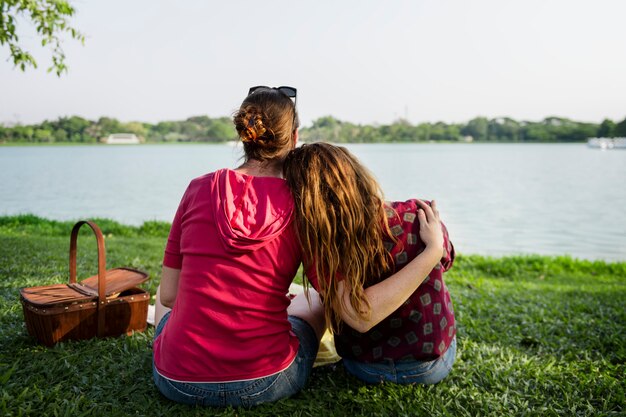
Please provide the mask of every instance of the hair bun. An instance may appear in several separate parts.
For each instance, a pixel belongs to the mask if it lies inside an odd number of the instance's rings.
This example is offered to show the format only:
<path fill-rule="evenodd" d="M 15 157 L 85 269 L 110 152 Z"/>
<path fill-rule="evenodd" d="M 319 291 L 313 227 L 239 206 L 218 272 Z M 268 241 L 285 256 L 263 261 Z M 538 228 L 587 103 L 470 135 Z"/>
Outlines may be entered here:
<path fill-rule="evenodd" d="M 254 107 L 250 107 L 245 109 L 240 110 L 235 117 L 235 126 L 243 143 L 252 142 L 256 142 L 260 140 L 267 131 L 267 128 L 264 126 L 262 113 Z"/>

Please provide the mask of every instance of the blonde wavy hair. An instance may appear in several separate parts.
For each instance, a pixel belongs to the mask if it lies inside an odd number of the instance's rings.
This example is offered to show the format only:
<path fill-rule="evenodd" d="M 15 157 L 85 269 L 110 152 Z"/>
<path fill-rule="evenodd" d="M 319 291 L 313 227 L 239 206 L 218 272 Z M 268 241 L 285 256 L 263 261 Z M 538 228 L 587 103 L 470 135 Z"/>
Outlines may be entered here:
<path fill-rule="evenodd" d="M 367 320 L 370 316 L 371 308 L 364 294 L 364 288 L 389 272 L 393 267 L 393 262 L 383 243 L 383 238 L 392 236 L 385 215 L 383 193 L 373 176 L 346 148 L 319 142 L 304 145 L 291 151 L 284 162 L 283 172 L 294 198 L 296 211 L 295 218 L 299 240 L 302 247 L 306 268 L 313 266 L 317 275 L 320 294 L 323 300 L 326 320 L 333 332 L 338 332 L 341 321 L 341 314 L 345 308 L 344 302 L 338 291 L 338 282 L 343 279 L 345 289 L 349 291 L 350 304 L 360 317 Z M 307 280 L 303 280 L 305 289 L 309 289 Z"/>

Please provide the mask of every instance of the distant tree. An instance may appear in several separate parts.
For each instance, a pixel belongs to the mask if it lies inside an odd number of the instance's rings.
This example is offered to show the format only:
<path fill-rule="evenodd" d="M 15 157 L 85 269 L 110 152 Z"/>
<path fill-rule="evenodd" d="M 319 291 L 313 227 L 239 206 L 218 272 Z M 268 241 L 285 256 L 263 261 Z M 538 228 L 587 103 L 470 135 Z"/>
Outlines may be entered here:
<path fill-rule="evenodd" d="M 484 141 L 488 139 L 488 133 L 489 121 L 484 117 L 476 117 L 468 122 L 461 130 L 461 134 L 465 136 L 471 136 L 475 140 L 480 141 Z"/>
<path fill-rule="evenodd" d="M 596 136 L 598 129 L 598 124 L 587 123 L 573 122 L 566 137 L 559 138 L 560 141 L 585 141 L 590 138 Z"/>
<path fill-rule="evenodd" d="M 52 134 L 53 133 L 46 129 L 36 129 L 33 136 L 34 140 L 38 142 L 49 142 L 54 141 L 54 138 Z"/>
<path fill-rule="evenodd" d="M 428 123 L 421 123 L 415 127 L 419 138 L 424 141 L 429 141 L 430 139 L 431 125 Z"/>
<path fill-rule="evenodd" d="M 301 139 L 305 142 L 327 141 L 336 143 L 346 139 L 342 133 L 343 126 L 343 122 L 331 116 L 323 116 L 313 121 L 311 128 L 301 130 Z"/>
<path fill-rule="evenodd" d="M 61 117 L 58 122 L 58 126 L 63 129 L 67 131 L 69 135 L 76 134 L 82 134 L 86 128 L 88 128 L 92 123 L 88 120 L 78 116 L 72 116 L 70 117 Z"/>
<path fill-rule="evenodd" d="M 96 142 L 100 140 L 103 136 L 101 127 L 99 126 L 97 122 L 91 122 L 91 124 L 83 130 L 83 135 L 91 142 Z"/>
<path fill-rule="evenodd" d="M 507 117 L 495 119 L 490 123 L 489 129 L 490 127 L 489 139 L 492 140 L 505 141 L 509 141 L 516 142 L 520 140 L 520 132 L 521 128 L 520 123 L 512 119 Z"/>
<path fill-rule="evenodd" d="M 597 137 L 603 137 L 608 138 L 613 137 L 615 136 L 616 124 L 612 120 L 608 119 L 604 119 L 602 123 L 600 125 L 597 132 Z"/>
<path fill-rule="evenodd" d="M 69 18 L 73 16 L 75 12 L 74 7 L 70 5 L 68 1 L 60 0 L 0 0 L 0 45 L 8 45 L 10 56 L 15 66 L 23 71 L 30 66 L 37 68 L 37 63 L 33 56 L 20 45 L 20 41 L 17 31 L 17 23 L 22 19 L 32 22 L 41 41 L 41 45 L 50 49 L 52 53 L 52 65 L 48 68 L 48 72 L 54 71 L 58 76 L 67 71 L 64 52 L 61 46 L 63 34 L 68 34 L 71 38 L 84 43 L 84 36 L 69 24 Z"/>
<path fill-rule="evenodd" d="M 623 119 L 625 120 L 623 120 L 616 125 L 615 130 L 615 136 L 620 137 L 626 137 L 626 118 Z"/>
<path fill-rule="evenodd" d="M 201 115 L 203 116 L 193 116 L 187 119 L 188 122 L 199 124 L 204 126 L 210 124 L 212 119 L 205 115 Z"/>
<path fill-rule="evenodd" d="M 360 126 L 360 133 L 359 133 L 363 141 L 363 142 L 368 143 L 375 142 L 377 137 L 377 129 L 372 126 L 366 125 L 364 126 Z"/>
<path fill-rule="evenodd" d="M 447 140 L 450 141 L 455 141 L 459 139 L 460 133 L 460 129 L 455 125 L 448 125 L 442 122 L 438 122 L 432 125 L 431 124 L 430 136 L 430 140 L 437 141 Z"/>
<path fill-rule="evenodd" d="M 67 133 L 65 130 L 59 129 L 54 131 L 54 140 L 57 142 L 63 142 L 67 141 L 68 137 Z"/>
<path fill-rule="evenodd" d="M 92 122 L 79 116 L 73 116 L 69 117 L 62 117 L 54 122 L 46 122 L 46 124 L 55 130 L 61 130 L 66 132 L 66 137 L 72 142 L 91 142 L 96 139 L 86 136 L 85 135 L 85 131 L 91 126 Z"/>
<path fill-rule="evenodd" d="M 150 125 L 148 129 L 148 137 L 150 141 L 172 141 L 183 140 L 184 138 L 180 133 L 180 123 L 173 121 L 166 121 L 164 122 L 160 122 L 154 125 Z"/>
<path fill-rule="evenodd" d="M 147 134 L 147 130 L 142 122 L 129 122 L 122 125 L 122 129 L 124 130 L 124 133 L 132 133 L 139 137 L 140 138 L 145 139 L 145 138 Z"/>
<path fill-rule="evenodd" d="M 98 127 L 99 131 L 102 136 L 106 136 L 110 134 L 119 133 L 124 133 L 122 124 L 117 120 L 113 118 L 105 117 L 101 117 L 96 123 Z"/>
<path fill-rule="evenodd" d="M 534 123 L 528 122 L 524 127 L 522 135 L 525 141 L 534 142 L 547 142 L 552 139 L 550 133 L 546 129 L 541 123 Z"/>
<path fill-rule="evenodd" d="M 410 141 L 412 137 L 412 127 L 405 119 L 400 119 L 389 125 L 386 130 L 388 134 L 383 137 L 381 141 L 388 141 L 399 142 Z M 363 138 L 359 138 L 361 142 Z"/>
<path fill-rule="evenodd" d="M 333 128 L 338 125 L 342 122 L 331 116 L 323 116 L 313 121 L 312 126 L 312 128 Z"/>
<path fill-rule="evenodd" d="M 178 132 L 175 131 L 171 131 L 173 132 L 166 133 L 163 138 L 164 141 L 171 142 L 182 141 L 180 142 L 188 141 L 188 137 Z"/>
<path fill-rule="evenodd" d="M 180 126 L 179 131 L 185 136 L 187 140 L 206 140 L 205 128 L 199 123 L 192 121 L 188 119 L 187 121 L 179 122 Z"/>
<path fill-rule="evenodd" d="M 230 118 L 226 117 L 222 117 L 215 119 L 210 119 L 207 127 L 206 134 L 209 139 L 219 141 L 233 140 L 237 135 L 233 124 Z"/>

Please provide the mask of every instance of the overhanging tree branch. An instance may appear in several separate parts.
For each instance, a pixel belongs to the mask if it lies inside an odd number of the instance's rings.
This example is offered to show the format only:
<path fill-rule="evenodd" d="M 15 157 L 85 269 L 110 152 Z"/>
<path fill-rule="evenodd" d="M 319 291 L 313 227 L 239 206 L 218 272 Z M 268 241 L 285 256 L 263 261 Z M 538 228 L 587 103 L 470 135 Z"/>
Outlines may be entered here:
<path fill-rule="evenodd" d="M 65 0 L 0 0 L 0 46 L 8 46 L 11 61 L 24 72 L 27 67 L 37 68 L 37 63 L 31 53 L 20 46 L 16 23 L 16 19 L 18 16 L 33 24 L 44 48 L 48 48 L 52 53 L 52 64 L 48 69 L 48 73 L 53 71 L 59 76 L 68 69 L 65 63 L 65 55 L 61 45 L 63 34 L 67 35 L 71 38 L 84 43 L 84 35 L 69 24 L 69 18 L 75 14 L 75 8 Z"/>

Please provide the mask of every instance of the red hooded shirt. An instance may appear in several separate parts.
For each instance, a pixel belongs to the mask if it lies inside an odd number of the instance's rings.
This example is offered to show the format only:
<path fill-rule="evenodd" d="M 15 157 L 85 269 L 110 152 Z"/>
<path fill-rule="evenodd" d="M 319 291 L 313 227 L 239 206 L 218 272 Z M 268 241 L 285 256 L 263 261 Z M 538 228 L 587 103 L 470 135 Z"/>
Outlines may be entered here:
<path fill-rule="evenodd" d="M 244 380 L 268 376 L 289 367 L 300 347 L 288 321 L 287 308 L 290 302 L 286 295 L 301 261 L 301 250 L 298 243 L 293 222 L 293 201 L 285 180 L 273 177 L 255 177 L 224 169 L 193 179 L 183 197 L 173 222 L 165 251 L 163 265 L 181 270 L 175 305 L 163 331 L 154 343 L 154 360 L 158 372 L 169 379 L 190 382 L 222 382 Z"/>

